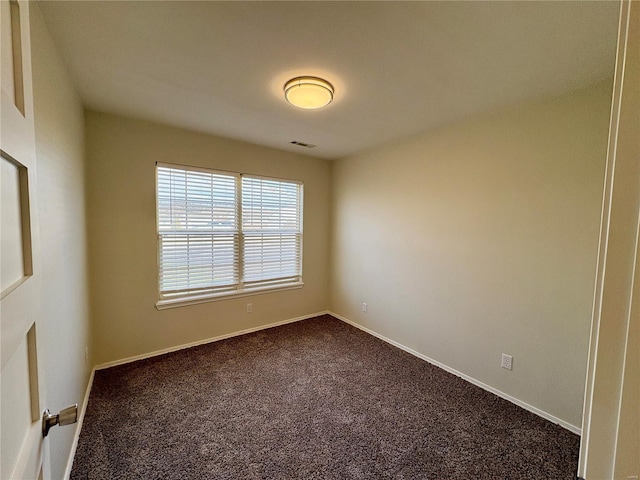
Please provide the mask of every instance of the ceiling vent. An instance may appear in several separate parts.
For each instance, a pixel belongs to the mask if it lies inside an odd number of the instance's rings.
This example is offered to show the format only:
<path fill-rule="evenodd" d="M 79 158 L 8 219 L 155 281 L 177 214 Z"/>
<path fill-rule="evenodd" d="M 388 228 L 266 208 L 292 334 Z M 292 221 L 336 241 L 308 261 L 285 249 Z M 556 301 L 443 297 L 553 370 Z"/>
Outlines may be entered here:
<path fill-rule="evenodd" d="M 316 146 L 317 145 L 296 141 L 291 141 L 290 143 L 295 145 L 307 148 L 315 148 Z"/>

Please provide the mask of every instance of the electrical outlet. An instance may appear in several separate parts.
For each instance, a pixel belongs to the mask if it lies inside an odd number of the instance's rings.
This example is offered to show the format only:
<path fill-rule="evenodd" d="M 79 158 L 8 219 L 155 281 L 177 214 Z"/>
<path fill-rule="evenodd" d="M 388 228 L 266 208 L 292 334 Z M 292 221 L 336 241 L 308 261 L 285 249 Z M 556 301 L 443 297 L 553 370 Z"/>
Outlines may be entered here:
<path fill-rule="evenodd" d="M 501 367 L 510 370 L 512 370 L 513 357 L 504 353 L 502 355 Z"/>
<path fill-rule="evenodd" d="M 89 359 L 89 349 L 87 345 L 85 348 L 85 363 L 88 363 Z"/>
<path fill-rule="evenodd" d="M 362 303 L 362 311 L 366 313 L 367 311 L 368 306 L 367 303 Z"/>
<path fill-rule="evenodd" d="M 252 303 L 247 303 L 246 306 L 246 313 L 252 313 Z"/>

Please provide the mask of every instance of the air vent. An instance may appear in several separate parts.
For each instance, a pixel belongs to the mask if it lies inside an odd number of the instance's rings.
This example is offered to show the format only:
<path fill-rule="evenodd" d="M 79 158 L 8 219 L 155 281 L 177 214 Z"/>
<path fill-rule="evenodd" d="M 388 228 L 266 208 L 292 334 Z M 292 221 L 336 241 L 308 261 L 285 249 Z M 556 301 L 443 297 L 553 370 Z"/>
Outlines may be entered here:
<path fill-rule="evenodd" d="M 317 145 L 296 141 L 291 141 L 290 143 L 295 145 L 307 148 L 315 148 L 316 146 Z"/>

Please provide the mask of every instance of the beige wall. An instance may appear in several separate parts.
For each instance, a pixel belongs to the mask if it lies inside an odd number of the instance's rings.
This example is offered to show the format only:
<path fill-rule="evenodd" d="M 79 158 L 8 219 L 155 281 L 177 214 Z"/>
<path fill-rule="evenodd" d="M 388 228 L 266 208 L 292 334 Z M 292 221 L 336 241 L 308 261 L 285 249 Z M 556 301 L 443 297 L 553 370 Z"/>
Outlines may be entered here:
<path fill-rule="evenodd" d="M 102 113 L 86 112 L 89 221 L 92 305 L 95 363 L 100 364 L 318 312 L 328 308 L 328 257 L 330 201 L 330 164 L 326 161 L 156 124 Z M 176 163 L 300 180 L 304 181 L 304 227 L 303 288 L 299 289 L 225 300 L 159 311 L 154 307 L 157 300 L 157 243 L 155 218 L 155 162 Z M 246 313 L 247 302 L 253 303 L 253 313 Z"/>
<path fill-rule="evenodd" d="M 610 81 L 584 90 L 488 115 L 336 162 L 333 171 L 333 224 L 331 302 L 332 311 L 576 427 L 580 426 L 594 282 L 611 91 Z M 501 352 L 513 355 L 513 371 L 500 368 Z M 368 313 L 361 312 L 361 303 L 368 302 Z"/>
<path fill-rule="evenodd" d="M 85 347 L 89 345 L 89 316 L 87 274 L 84 175 L 84 131 L 83 108 L 49 35 L 38 7 L 32 3 L 30 8 L 37 168 L 38 183 L 37 204 L 39 222 L 41 257 L 41 289 L 42 317 L 38 324 L 38 350 L 46 369 L 45 376 L 47 407 L 55 412 L 74 403 L 82 404 L 90 372 L 90 363 L 85 361 Z M 63 477 L 77 425 L 53 430 L 50 436 L 51 475 L 55 480 Z"/>

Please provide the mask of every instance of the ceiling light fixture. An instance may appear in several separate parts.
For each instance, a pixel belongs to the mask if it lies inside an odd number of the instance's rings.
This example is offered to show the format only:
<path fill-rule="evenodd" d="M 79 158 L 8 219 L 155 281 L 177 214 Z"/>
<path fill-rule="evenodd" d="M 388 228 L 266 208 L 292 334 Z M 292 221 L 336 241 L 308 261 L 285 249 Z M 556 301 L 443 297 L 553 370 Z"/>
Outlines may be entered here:
<path fill-rule="evenodd" d="M 323 107 L 329 104 L 333 99 L 334 89 L 332 85 L 327 81 L 317 77 L 306 76 L 302 76 L 291 79 L 284 84 L 284 94 L 287 101 L 297 107 L 304 109 L 315 109 Z"/>

